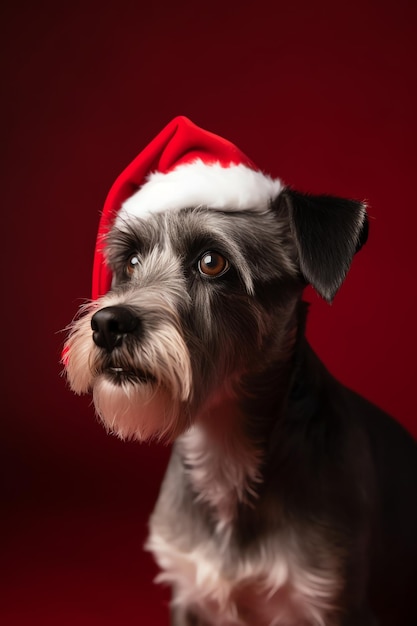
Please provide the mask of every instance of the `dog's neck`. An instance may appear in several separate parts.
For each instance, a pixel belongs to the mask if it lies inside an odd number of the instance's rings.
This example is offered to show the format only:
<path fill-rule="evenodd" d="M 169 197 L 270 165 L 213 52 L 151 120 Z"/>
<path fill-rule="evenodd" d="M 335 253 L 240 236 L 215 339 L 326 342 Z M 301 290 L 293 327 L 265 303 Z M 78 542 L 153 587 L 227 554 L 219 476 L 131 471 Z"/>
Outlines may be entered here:
<path fill-rule="evenodd" d="M 277 422 L 281 420 L 288 404 L 296 368 L 297 352 L 303 339 L 305 316 L 297 313 L 286 335 L 286 342 L 275 360 L 269 360 L 266 368 L 241 378 L 234 392 L 224 389 L 213 398 L 196 423 L 179 441 L 179 447 L 196 501 L 208 507 L 216 525 L 217 533 L 231 530 L 239 505 L 250 506 L 256 499 L 262 486 L 262 467 L 268 453 L 269 438 Z"/>
<path fill-rule="evenodd" d="M 178 442 L 190 483 L 196 500 L 209 508 L 219 533 L 229 528 L 235 516 L 238 502 L 248 503 L 256 494 L 256 485 L 260 480 L 260 469 L 262 458 L 261 449 L 250 439 L 242 426 L 246 418 L 237 399 L 225 393 L 217 396 L 198 421 Z"/>

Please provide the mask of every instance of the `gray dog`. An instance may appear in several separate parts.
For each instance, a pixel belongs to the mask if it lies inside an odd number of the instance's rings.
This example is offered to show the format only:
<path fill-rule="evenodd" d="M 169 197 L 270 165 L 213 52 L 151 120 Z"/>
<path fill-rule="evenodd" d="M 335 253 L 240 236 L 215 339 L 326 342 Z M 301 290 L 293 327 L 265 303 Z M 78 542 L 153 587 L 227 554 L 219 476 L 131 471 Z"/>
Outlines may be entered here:
<path fill-rule="evenodd" d="M 78 393 L 92 392 L 97 413 L 107 428 L 122 438 L 159 439 L 174 443 L 171 458 L 151 522 L 148 545 L 162 571 L 158 579 L 173 586 L 171 624 L 183 626 L 417 626 L 417 448 L 410 436 L 394 420 L 337 382 L 310 349 L 304 334 L 306 306 L 300 298 L 307 283 L 330 302 L 345 278 L 355 252 L 366 242 L 368 226 L 365 207 L 357 201 L 301 194 L 260 172 L 233 144 L 198 128 L 185 118 L 175 118 L 118 178 L 104 208 L 96 251 L 92 301 L 72 325 L 63 358 L 71 388 Z"/>

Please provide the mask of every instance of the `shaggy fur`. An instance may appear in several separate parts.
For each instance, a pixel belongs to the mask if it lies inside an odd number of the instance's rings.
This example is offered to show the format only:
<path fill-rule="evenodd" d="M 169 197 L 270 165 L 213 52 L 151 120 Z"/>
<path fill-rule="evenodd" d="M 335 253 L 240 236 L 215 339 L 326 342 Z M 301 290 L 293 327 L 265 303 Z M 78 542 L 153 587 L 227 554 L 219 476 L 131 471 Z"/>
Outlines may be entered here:
<path fill-rule="evenodd" d="M 107 429 L 122 438 L 161 439 L 175 444 L 151 523 L 148 544 L 162 570 L 159 580 L 173 586 L 172 625 L 181 626 L 417 626 L 415 603 L 417 572 L 417 457 L 415 443 L 395 421 L 335 381 L 310 349 L 304 337 L 305 307 L 300 298 L 307 282 L 330 302 L 343 281 L 356 251 L 367 241 L 366 209 L 361 203 L 324 196 L 306 196 L 287 188 L 278 191 L 269 206 L 224 211 L 201 206 L 119 217 L 106 241 L 106 258 L 114 276 L 111 292 L 86 306 L 71 327 L 66 349 L 66 371 L 73 391 L 93 394 L 95 408 Z"/>

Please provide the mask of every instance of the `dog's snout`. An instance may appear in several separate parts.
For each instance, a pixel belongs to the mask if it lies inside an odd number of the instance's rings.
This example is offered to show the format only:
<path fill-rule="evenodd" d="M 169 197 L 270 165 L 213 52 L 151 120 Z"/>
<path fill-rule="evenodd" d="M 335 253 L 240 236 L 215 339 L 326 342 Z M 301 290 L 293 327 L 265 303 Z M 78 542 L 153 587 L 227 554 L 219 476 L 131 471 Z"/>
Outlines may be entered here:
<path fill-rule="evenodd" d="M 116 347 L 122 344 L 125 336 L 136 332 L 139 327 L 139 319 L 129 308 L 122 306 L 110 306 L 99 310 L 92 316 L 91 323 L 91 327 L 93 331 L 93 341 L 97 346 L 106 349 L 109 353 Z"/>

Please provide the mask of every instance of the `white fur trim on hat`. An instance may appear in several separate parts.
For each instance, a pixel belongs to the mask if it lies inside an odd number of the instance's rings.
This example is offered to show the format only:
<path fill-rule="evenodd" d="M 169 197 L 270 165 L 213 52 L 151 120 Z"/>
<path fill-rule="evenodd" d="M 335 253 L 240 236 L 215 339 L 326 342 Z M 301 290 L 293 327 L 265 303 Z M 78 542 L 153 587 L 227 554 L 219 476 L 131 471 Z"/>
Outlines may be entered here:
<path fill-rule="evenodd" d="M 168 173 L 155 172 L 150 175 L 142 187 L 123 203 L 118 218 L 124 221 L 130 217 L 141 217 L 151 213 L 162 212 L 166 210 L 202 206 L 225 211 L 232 210 L 236 211 L 250 209 L 264 210 L 268 208 L 269 202 L 279 194 L 283 186 L 279 179 L 273 179 L 268 175 L 250 168 L 243 164 L 223 166 L 219 163 L 206 164 L 200 158 L 192 162 L 180 165 Z"/>

